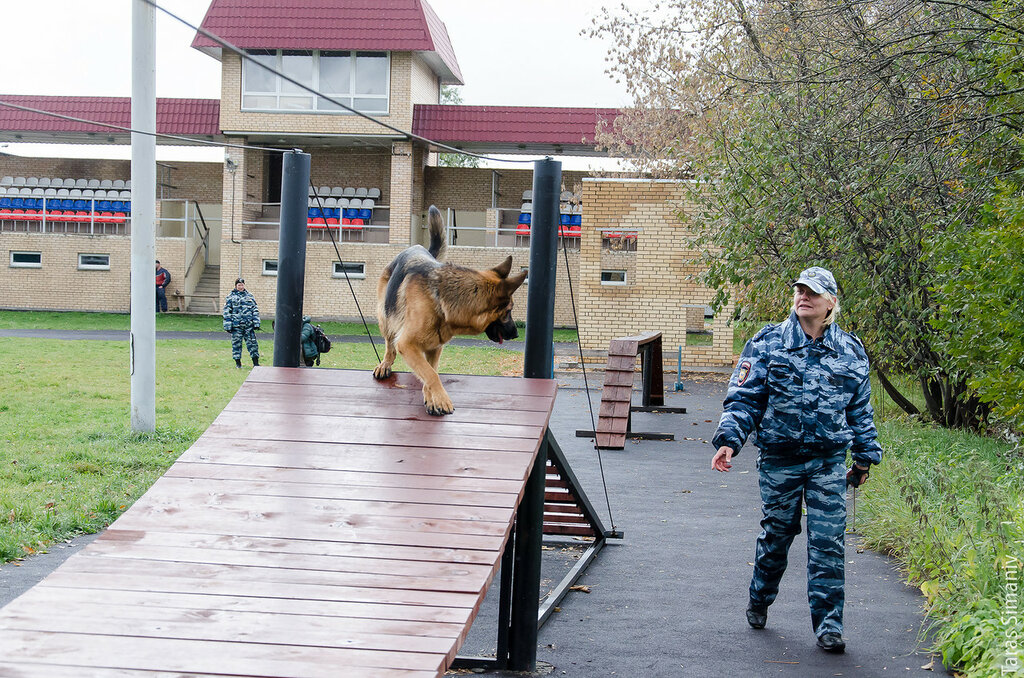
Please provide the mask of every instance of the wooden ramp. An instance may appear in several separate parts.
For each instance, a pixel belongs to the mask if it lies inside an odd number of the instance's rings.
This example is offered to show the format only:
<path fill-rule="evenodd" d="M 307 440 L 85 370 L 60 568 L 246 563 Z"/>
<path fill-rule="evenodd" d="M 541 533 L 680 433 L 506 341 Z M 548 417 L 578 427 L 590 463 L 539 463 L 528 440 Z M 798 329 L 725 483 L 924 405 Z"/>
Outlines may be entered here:
<path fill-rule="evenodd" d="M 257 367 L 202 437 L 102 536 L 0 612 L 0 676 L 58 678 L 164 678 L 189 676 L 334 677 L 439 676 L 455 657 L 496 570 L 518 504 L 553 407 L 556 385 L 550 380 L 449 375 L 441 377 L 457 408 L 454 414 L 439 419 L 424 412 L 419 381 L 405 372 L 376 383 L 369 372 Z"/>

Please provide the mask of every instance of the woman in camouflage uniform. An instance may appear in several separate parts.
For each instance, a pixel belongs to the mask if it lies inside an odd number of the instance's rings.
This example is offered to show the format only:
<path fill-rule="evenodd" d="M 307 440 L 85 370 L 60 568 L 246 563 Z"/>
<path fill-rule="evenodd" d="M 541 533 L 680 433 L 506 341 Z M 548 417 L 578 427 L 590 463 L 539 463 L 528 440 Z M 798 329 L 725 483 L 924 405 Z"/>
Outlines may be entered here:
<path fill-rule="evenodd" d="M 235 282 L 235 287 L 226 298 L 222 314 L 224 330 L 232 334 L 232 354 L 237 368 L 241 368 L 241 357 L 243 339 L 254 366 L 259 366 L 259 349 L 255 333 L 260 327 L 260 317 L 257 304 L 252 294 L 245 289 L 245 280 L 239 277 Z"/>
<path fill-rule="evenodd" d="M 858 486 L 867 480 L 869 466 L 880 462 L 882 453 L 872 415 L 868 358 L 860 340 L 833 324 L 839 310 L 836 280 L 826 268 L 807 268 L 794 283 L 793 309 L 787 322 L 766 327 L 747 343 L 731 380 L 720 422 L 712 443 L 717 449 L 711 467 L 722 472 L 730 470 L 731 460 L 752 432 L 757 431 L 759 481 L 763 511 L 746 616 L 752 628 L 765 628 L 768 607 L 774 602 L 786 566 L 789 547 L 800 530 L 802 504 L 806 506 L 808 540 L 808 596 L 812 623 L 819 647 L 830 652 L 843 652 L 846 644 L 842 637 L 846 509 L 845 490 L 847 484 Z M 845 463 L 848 449 L 855 462 L 847 473 Z"/>

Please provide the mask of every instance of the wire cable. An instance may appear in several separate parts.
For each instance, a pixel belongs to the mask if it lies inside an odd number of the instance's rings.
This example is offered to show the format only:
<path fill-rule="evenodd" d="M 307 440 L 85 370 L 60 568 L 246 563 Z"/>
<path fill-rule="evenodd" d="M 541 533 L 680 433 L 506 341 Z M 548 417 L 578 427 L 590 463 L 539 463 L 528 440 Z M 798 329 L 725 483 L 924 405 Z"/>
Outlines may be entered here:
<path fill-rule="evenodd" d="M 338 257 L 338 261 L 342 264 L 342 270 L 348 283 L 355 304 L 376 357 L 379 365 L 381 359 L 359 303 L 350 278 L 344 264 L 338 245 L 324 215 L 323 220 L 324 224 Z M 322 214 L 324 207 L 323 200 L 310 180 L 310 188 Z"/>
<path fill-rule="evenodd" d="M 142 0 L 147 4 L 158 10 L 228 50 L 236 54 L 246 61 L 257 65 L 281 79 L 356 115 L 409 139 L 416 140 L 449 152 L 499 162 L 532 163 L 532 159 L 500 159 L 459 149 L 398 128 L 343 103 L 281 72 L 255 59 L 244 51 L 222 38 L 200 27 L 194 25 L 158 4 L 155 0 Z"/>
<path fill-rule="evenodd" d="M 579 351 L 581 369 L 584 381 L 584 385 L 593 429 L 595 433 L 594 442 L 594 447 L 597 452 L 599 467 L 605 499 L 612 531 L 616 532 L 614 518 L 612 512 L 601 452 L 601 448 L 597 440 L 597 428 L 584 359 L 576 307 L 573 290 L 567 250 L 565 238 L 562 238 L 562 247 L 566 268 L 566 274 L 574 322 L 577 328 L 577 344 Z"/>

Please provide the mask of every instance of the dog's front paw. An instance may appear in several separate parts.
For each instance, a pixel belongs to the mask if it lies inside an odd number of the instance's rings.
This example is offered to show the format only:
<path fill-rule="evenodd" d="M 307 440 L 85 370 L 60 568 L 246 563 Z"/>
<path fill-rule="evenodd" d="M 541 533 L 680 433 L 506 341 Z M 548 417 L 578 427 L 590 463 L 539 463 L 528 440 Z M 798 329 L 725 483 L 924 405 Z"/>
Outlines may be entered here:
<path fill-rule="evenodd" d="M 424 392 L 424 403 L 427 413 L 434 416 L 440 416 L 450 414 L 454 412 L 454 406 L 448 394 L 442 389 L 439 393 L 431 394 Z"/>
<path fill-rule="evenodd" d="M 386 379 L 391 376 L 392 372 L 391 368 L 382 363 L 374 369 L 373 374 L 374 378 L 380 380 Z"/>

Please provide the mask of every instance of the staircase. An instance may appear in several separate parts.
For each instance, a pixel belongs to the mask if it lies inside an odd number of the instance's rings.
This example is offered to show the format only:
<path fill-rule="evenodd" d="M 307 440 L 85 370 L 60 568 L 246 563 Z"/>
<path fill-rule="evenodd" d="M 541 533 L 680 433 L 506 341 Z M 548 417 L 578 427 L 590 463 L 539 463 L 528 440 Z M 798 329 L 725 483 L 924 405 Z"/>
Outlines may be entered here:
<path fill-rule="evenodd" d="M 207 265 L 202 276 L 195 289 L 190 299 L 187 310 L 188 313 L 205 314 L 216 314 L 220 312 L 221 299 L 219 286 L 220 266 L 213 266 Z"/>

